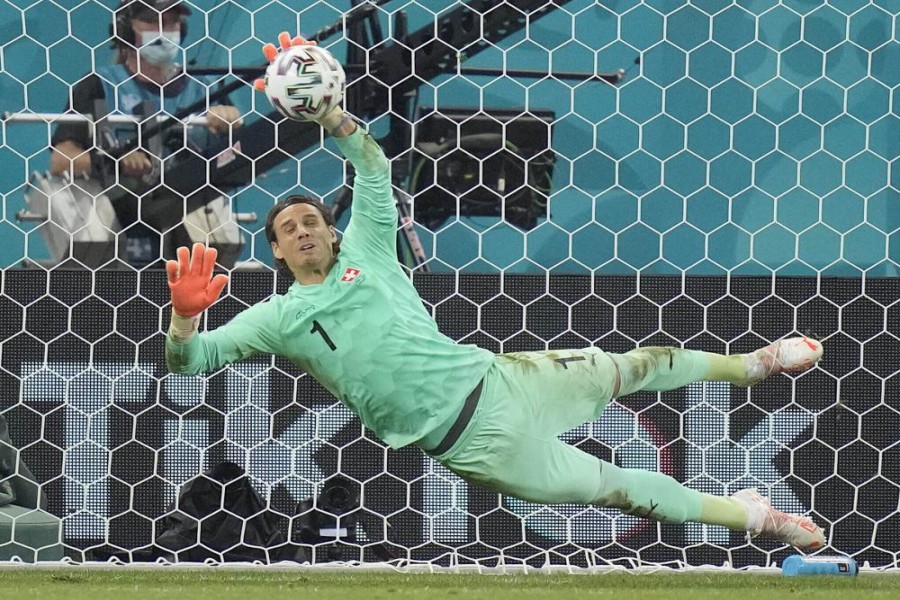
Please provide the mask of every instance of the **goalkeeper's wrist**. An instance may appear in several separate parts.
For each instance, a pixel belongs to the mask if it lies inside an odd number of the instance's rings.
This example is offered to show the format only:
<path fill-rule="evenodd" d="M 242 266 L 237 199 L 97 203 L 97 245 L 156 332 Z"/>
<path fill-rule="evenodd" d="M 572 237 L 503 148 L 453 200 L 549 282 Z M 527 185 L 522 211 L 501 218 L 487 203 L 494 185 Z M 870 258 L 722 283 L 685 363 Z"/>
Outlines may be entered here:
<path fill-rule="evenodd" d="M 176 343 L 187 343 L 196 335 L 199 325 L 200 316 L 187 317 L 179 315 L 173 310 L 171 316 L 170 324 L 168 332 L 169 337 Z"/>
<path fill-rule="evenodd" d="M 339 106 L 337 106 L 317 122 L 330 134 L 335 137 L 345 137 L 353 133 L 357 127 L 356 122 Z"/>

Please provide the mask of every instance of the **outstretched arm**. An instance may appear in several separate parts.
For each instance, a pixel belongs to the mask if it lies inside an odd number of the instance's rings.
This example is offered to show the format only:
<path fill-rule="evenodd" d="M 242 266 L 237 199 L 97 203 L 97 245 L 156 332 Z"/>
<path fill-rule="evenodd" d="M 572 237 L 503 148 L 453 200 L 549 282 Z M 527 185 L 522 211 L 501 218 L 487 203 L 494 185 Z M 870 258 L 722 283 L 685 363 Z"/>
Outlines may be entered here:
<path fill-rule="evenodd" d="M 375 223 L 377 230 L 383 230 L 385 239 L 393 240 L 397 224 L 398 216 L 391 186 L 390 163 L 379 145 L 338 105 L 323 115 L 312 118 L 307 115 L 297 114 L 292 118 L 315 121 L 334 137 L 343 154 L 352 164 L 356 172 L 354 184 L 353 216 Z M 275 61 L 281 52 L 285 52 L 294 47 L 316 44 L 299 36 L 293 37 L 283 31 L 278 38 L 280 50 L 272 43 L 263 46 L 263 53 L 270 62 Z M 266 80 L 258 79 L 254 84 L 257 90 L 266 92 Z M 351 226 L 360 219 L 354 217 L 351 221 Z M 389 245 L 394 248 L 393 241 Z"/>
<path fill-rule="evenodd" d="M 265 324 L 268 320 L 261 315 L 261 305 L 254 306 L 240 314 L 227 324 L 209 332 L 198 334 L 199 315 L 216 301 L 228 281 L 225 275 L 213 275 L 217 251 L 197 243 L 190 252 L 185 246 L 177 250 L 178 261 L 168 261 L 166 267 L 172 299 L 172 315 L 165 346 L 166 363 L 171 372 L 193 374 L 206 372 L 247 357 L 261 351 L 272 351 L 274 345 L 266 341 Z"/>

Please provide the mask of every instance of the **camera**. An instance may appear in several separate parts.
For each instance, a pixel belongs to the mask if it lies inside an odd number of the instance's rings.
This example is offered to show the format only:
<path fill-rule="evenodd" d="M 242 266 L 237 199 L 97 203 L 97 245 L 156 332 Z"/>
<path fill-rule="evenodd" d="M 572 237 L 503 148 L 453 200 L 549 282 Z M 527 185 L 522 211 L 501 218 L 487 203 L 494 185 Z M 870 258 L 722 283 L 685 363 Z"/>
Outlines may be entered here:
<path fill-rule="evenodd" d="M 320 492 L 316 497 L 301 500 L 298 504 L 292 526 L 291 540 L 302 544 L 312 546 L 310 554 L 313 563 L 346 560 L 352 559 L 348 555 L 351 545 L 358 551 L 356 546 L 361 487 L 358 483 L 337 474 L 325 481 Z"/>

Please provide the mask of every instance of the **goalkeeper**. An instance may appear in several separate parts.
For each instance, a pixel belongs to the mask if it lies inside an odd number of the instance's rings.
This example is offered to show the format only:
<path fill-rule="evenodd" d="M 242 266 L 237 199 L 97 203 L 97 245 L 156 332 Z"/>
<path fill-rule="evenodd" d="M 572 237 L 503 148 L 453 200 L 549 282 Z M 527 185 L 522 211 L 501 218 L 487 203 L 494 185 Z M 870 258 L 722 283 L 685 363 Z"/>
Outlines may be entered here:
<path fill-rule="evenodd" d="M 674 348 L 639 348 L 624 354 L 609 354 L 596 348 L 496 354 L 472 345 L 459 344 L 441 334 L 398 262 L 395 243 L 398 218 L 391 187 L 390 164 L 377 143 L 338 107 L 317 121 L 332 137 L 355 169 L 352 218 L 339 241 L 330 211 L 320 201 L 304 196 L 290 196 L 276 203 L 267 216 L 265 230 L 278 266 L 288 269 L 296 280 L 286 292 L 249 308 L 218 329 L 198 334 L 199 315 L 215 301 L 228 281 L 226 275 L 212 275 L 217 252 L 200 244 L 178 250 L 178 260 L 166 263 L 174 311 L 166 342 L 166 361 L 172 372 L 191 374 L 206 372 L 263 352 L 284 357 L 313 376 L 392 448 L 414 444 L 466 480 L 500 493 L 539 503 L 579 503 L 618 508 L 626 513 L 670 523 L 702 522 L 773 538 L 807 551 L 824 546 L 824 532 L 809 518 L 778 512 L 753 488 L 725 497 L 712 496 L 684 487 L 671 477 L 652 471 L 620 468 L 559 440 L 557 435 L 598 417 L 611 399 L 641 390 L 666 391 L 698 381 L 724 381 L 747 387 L 775 374 L 811 369 L 822 355 L 821 343 L 804 337 L 783 339 L 750 354 L 729 356 Z M 281 48 L 307 42 L 281 34 Z M 263 49 L 270 61 L 278 54 L 274 45 Z"/>

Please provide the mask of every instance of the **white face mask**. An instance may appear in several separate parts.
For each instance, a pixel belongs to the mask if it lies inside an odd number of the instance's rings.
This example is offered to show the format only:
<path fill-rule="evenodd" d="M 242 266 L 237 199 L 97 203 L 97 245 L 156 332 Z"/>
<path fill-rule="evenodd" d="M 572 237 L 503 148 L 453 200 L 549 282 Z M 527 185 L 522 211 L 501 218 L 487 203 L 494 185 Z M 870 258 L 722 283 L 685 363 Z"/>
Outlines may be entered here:
<path fill-rule="evenodd" d="M 172 30 L 159 32 L 154 31 L 140 32 L 140 42 L 139 51 L 141 59 L 153 65 L 160 66 L 173 64 L 178 60 L 181 49 L 180 47 L 181 33 L 179 30 Z"/>

